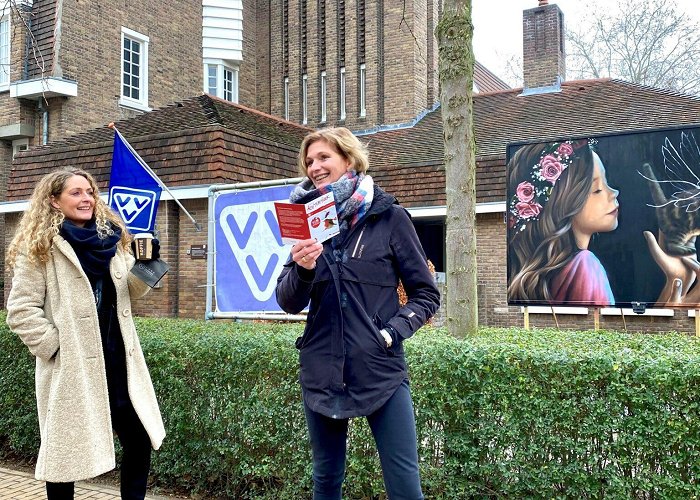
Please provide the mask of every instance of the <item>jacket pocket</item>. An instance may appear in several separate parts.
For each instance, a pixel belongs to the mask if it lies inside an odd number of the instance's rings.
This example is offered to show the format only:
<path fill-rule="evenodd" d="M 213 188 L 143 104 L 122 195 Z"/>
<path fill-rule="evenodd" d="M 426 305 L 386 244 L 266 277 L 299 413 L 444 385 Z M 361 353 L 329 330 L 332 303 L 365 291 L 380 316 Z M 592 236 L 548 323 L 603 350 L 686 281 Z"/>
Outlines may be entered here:
<path fill-rule="evenodd" d="M 377 312 L 372 318 L 372 321 L 375 327 L 373 330 L 373 334 L 375 338 L 386 354 L 393 355 L 392 348 L 386 347 L 386 342 L 380 331 L 384 326 L 384 322 L 381 318 Z"/>
<path fill-rule="evenodd" d="M 302 336 L 298 337 L 295 342 L 295 346 L 299 351 L 307 344 L 313 330 L 315 315 L 308 314 L 307 319 L 307 323 Z"/>

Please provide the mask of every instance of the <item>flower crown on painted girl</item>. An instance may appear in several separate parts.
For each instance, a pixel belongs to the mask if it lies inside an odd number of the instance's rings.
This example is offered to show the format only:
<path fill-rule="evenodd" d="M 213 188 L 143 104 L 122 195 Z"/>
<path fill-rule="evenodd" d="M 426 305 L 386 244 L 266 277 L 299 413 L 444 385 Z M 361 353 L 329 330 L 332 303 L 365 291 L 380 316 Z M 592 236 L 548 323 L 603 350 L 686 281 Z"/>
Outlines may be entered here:
<path fill-rule="evenodd" d="M 593 146 L 596 141 L 583 139 L 574 141 L 555 142 L 548 145 L 542 150 L 539 161 L 530 169 L 530 178 L 519 183 L 509 203 L 509 228 L 518 232 L 524 230 L 528 223 L 538 220 L 540 212 L 549 200 L 553 188 L 563 172 L 572 165 L 577 152 L 584 146 Z"/>

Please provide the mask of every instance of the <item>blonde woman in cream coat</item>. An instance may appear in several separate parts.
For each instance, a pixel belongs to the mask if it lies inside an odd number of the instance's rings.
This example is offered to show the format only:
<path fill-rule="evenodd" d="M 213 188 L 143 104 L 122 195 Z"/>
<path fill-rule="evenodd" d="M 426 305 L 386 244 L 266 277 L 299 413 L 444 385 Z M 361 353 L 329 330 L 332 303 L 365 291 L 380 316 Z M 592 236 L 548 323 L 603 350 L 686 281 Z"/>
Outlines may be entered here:
<path fill-rule="evenodd" d="M 150 448 L 158 449 L 165 435 L 162 418 L 131 314 L 131 299 L 144 295 L 150 288 L 129 272 L 135 261 L 129 250 L 131 238 L 121 221 L 100 198 L 93 176 L 76 168 L 49 173 L 38 183 L 8 251 L 8 264 L 14 271 L 7 309 L 7 323 L 36 357 L 36 393 L 41 441 L 35 474 L 37 479 L 47 481 L 47 498 L 73 498 L 73 482 L 94 477 L 115 468 L 114 429 L 125 451 L 121 474 L 122 499 L 144 498 L 150 460 Z"/>

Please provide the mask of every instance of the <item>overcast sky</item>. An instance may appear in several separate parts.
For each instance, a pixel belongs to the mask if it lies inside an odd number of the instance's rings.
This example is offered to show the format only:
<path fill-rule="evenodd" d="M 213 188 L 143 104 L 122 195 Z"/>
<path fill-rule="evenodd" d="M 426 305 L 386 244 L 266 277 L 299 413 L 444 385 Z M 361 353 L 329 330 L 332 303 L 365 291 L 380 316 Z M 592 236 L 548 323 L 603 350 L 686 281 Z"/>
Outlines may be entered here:
<path fill-rule="evenodd" d="M 505 69 L 505 63 L 514 55 L 522 56 L 522 10 L 538 7 L 538 0 L 472 0 L 472 15 L 474 27 L 474 35 L 473 44 L 475 55 L 477 60 L 498 76 L 512 84 Z M 549 4 L 557 4 L 563 12 L 565 25 L 573 22 L 582 15 L 587 7 L 591 4 L 593 0 L 549 0 Z M 674 0 L 679 8 L 688 13 L 695 19 L 700 21 L 700 2 L 696 0 Z M 613 9 L 620 3 L 615 0 L 603 0 Z"/>

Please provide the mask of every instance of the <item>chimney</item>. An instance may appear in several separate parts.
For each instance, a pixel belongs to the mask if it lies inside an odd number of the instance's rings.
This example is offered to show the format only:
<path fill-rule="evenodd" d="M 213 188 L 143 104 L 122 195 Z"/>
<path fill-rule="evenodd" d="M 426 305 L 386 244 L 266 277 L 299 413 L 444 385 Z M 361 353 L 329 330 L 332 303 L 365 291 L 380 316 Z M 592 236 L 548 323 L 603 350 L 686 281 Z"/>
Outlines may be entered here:
<path fill-rule="evenodd" d="M 556 4 L 549 5 L 547 0 L 539 0 L 539 7 L 523 10 L 523 62 L 524 92 L 535 89 L 546 90 L 559 90 L 561 82 L 565 80 L 565 46 L 563 13 Z"/>

